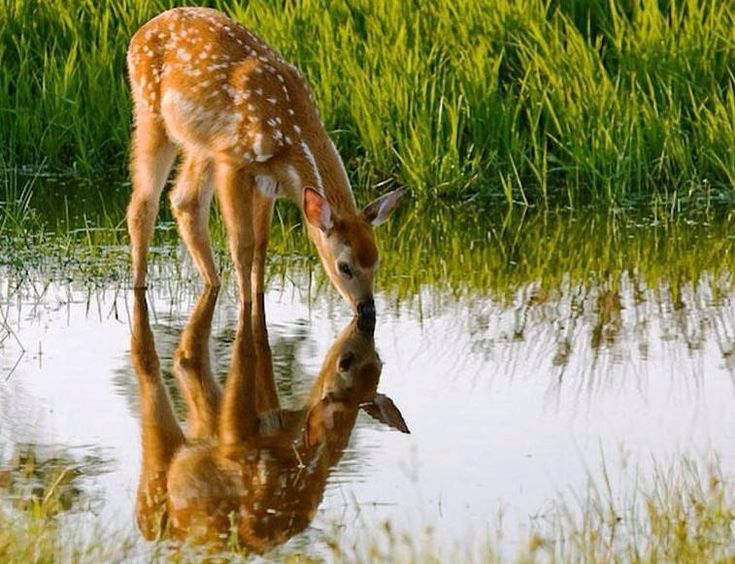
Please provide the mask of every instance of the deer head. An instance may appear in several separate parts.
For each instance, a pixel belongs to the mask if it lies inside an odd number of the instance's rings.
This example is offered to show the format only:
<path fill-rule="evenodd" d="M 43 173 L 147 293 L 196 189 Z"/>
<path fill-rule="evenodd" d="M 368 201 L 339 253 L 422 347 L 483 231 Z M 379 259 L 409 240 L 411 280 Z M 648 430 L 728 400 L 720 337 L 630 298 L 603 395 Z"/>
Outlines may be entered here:
<path fill-rule="evenodd" d="M 369 204 L 359 213 L 346 212 L 340 213 L 333 208 L 324 196 L 312 188 L 308 187 L 304 190 L 303 212 L 312 230 L 311 235 L 316 245 L 328 277 L 340 293 L 359 315 L 374 315 L 373 282 L 379 259 L 373 228 L 387 221 L 406 191 L 400 189 L 388 193 L 378 198 Z"/>

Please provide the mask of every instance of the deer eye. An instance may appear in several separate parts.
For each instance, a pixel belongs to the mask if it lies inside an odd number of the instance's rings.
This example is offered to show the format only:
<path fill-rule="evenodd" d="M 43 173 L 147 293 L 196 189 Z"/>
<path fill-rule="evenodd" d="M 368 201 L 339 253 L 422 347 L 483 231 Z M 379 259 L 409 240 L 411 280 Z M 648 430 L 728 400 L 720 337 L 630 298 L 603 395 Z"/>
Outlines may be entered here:
<path fill-rule="evenodd" d="M 353 274 L 353 272 L 351 268 L 348 263 L 344 262 L 339 262 L 337 265 L 339 272 L 347 278 L 352 278 Z"/>

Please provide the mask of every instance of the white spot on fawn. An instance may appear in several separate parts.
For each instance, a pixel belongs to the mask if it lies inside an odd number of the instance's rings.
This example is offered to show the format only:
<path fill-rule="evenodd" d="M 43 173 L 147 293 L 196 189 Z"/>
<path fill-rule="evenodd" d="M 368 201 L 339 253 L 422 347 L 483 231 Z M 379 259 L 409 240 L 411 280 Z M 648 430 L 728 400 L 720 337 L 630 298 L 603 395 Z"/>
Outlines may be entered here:
<path fill-rule="evenodd" d="M 317 190 L 321 193 L 323 192 L 323 188 L 322 179 L 313 154 L 306 142 L 302 141 L 300 145 L 302 149 L 307 160 L 311 166 L 317 186 Z"/>
<path fill-rule="evenodd" d="M 295 167 L 291 165 L 286 165 L 286 174 L 288 175 L 293 191 L 297 192 L 301 192 L 301 180 L 298 172 Z"/>
<path fill-rule="evenodd" d="M 355 200 L 346 170 L 345 170 L 343 162 L 339 153 L 336 147 L 330 138 L 330 147 L 334 154 L 334 157 L 339 164 L 342 173 L 345 181 L 348 187 L 349 192 L 353 203 L 355 203 Z"/>
<path fill-rule="evenodd" d="M 255 154 L 255 160 L 259 162 L 264 162 L 268 160 L 272 155 L 264 152 L 263 145 L 263 134 L 258 132 L 255 136 L 253 144 L 253 150 Z"/>

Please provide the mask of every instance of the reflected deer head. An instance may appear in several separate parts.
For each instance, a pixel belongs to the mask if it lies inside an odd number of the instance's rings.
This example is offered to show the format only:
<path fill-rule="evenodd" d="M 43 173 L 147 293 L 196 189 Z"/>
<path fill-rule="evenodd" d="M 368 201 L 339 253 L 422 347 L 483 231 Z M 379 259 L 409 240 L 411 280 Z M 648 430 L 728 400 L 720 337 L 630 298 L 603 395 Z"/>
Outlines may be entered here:
<path fill-rule="evenodd" d="M 262 298 L 250 308 L 241 309 L 228 377 L 222 391 L 211 373 L 208 342 L 217 292 L 205 289 L 182 334 L 174 360 L 174 372 L 187 406 L 187 432 L 181 430 L 162 380 L 143 291 L 135 293 L 132 345 L 132 361 L 139 382 L 143 459 L 136 510 L 139 527 L 146 538 L 153 539 L 165 532 L 200 542 L 220 543 L 236 535 L 242 546 L 260 553 L 286 540 L 308 526 L 321 500 L 331 468 L 341 459 L 360 409 L 397 430 L 409 432 L 399 410 L 389 398 L 377 392 L 382 365 L 373 345 L 373 320 L 356 318 L 340 333 L 328 352 L 304 408 L 293 410 L 281 409 L 274 380 Z"/>

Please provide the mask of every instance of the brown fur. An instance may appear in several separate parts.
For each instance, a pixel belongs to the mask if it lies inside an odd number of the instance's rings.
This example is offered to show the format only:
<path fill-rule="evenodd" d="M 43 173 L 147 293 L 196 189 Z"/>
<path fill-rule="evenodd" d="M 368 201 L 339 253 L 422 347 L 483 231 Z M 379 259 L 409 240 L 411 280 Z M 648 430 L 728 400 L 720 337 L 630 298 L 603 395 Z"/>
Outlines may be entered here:
<path fill-rule="evenodd" d="M 378 259 L 378 252 L 372 227 L 366 220 L 358 216 L 344 218 L 336 221 L 333 228 L 341 241 L 352 249 L 353 255 L 361 267 L 365 269 L 370 269 L 374 267 Z"/>

